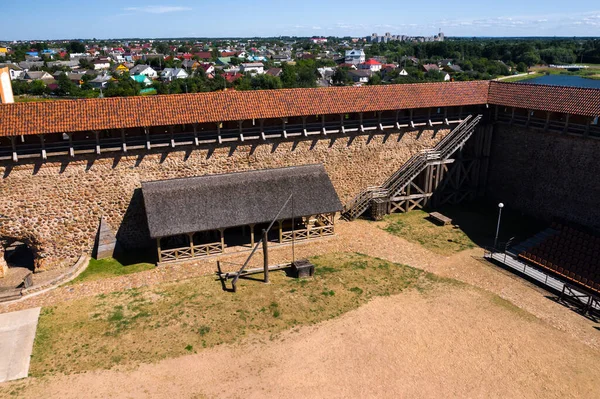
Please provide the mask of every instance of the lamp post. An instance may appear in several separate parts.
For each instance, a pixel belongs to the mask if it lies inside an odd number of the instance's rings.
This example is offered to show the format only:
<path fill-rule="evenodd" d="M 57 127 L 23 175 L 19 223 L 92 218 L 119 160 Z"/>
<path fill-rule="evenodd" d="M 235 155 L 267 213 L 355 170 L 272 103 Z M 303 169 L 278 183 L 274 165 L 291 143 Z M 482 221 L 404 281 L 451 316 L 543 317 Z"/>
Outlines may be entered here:
<path fill-rule="evenodd" d="M 501 219 L 502 209 L 504 206 L 504 204 L 503 203 L 499 203 L 498 206 L 499 210 L 497 226 L 494 244 L 494 249 L 498 248 L 497 247 L 497 244 L 499 232 L 500 225 Z"/>

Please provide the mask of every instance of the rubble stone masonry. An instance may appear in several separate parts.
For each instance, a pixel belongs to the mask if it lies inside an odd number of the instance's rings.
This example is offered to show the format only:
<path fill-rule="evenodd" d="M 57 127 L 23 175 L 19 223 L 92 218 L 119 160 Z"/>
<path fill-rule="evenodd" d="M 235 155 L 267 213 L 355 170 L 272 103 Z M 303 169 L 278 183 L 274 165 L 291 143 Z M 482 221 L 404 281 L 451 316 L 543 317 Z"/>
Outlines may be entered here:
<path fill-rule="evenodd" d="M 113 153 L 99 156 L 53 159 L 41 164 L 25 163 L 0 165 L 0 239 L 18 239 L 34 249 L 37 270 L 48 270 L 72 265 L 82 253 L 91 253 L 101 216 L 116 230 L 117 241 L 125 248 L 140 248 L 153 245 L 148 234 L 140 188 L 141 182 L 146 181 L 318 163 L 323 163 L 341 200 L 345 203 L 365 187 L 381 183 L 416 152 L 431 147 L 447 133 L 447 129 L 427 129 L 382 135 L 311 139 L 301 141 L 269 142 L 209 149 L 204 148 L 158 152 L 140 152 L 117 155 Z"/>

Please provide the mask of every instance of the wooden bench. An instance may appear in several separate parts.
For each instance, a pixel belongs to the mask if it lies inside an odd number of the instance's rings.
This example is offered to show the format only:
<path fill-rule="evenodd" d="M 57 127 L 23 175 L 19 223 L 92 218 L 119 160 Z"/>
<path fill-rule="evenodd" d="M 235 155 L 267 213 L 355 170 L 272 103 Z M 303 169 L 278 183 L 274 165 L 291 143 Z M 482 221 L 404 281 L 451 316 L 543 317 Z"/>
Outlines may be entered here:
<path fill-rule="evenodd" d="M 433 212 L 429 214 L 429 218 L 438 223 L 442 225 L 452 224 L 452 219 L 449 218 L 443 215 L 438 212 Z"/>

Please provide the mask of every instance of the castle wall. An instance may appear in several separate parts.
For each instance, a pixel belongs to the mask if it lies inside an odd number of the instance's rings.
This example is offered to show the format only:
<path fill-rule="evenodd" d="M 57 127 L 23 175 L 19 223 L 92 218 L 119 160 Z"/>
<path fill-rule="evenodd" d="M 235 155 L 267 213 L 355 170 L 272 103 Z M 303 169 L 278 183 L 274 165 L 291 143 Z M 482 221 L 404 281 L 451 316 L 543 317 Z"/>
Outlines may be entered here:
<path fill-rule="evenodd" d="M 383 135 L 347 137 L 243 145 L 231 147 L 179 150 L 170 152 L 140 153 L 114 156 L 51 160 L 42 164 L 0 165 L 0 237 L 24 238 L 35 246 L 38 269 L 52 269 L 73 264 L 82 252 L 91 253 L 100 219 L 103 215 L 115 230 L 120 244 L 127 248 L 137 248 L 151 245 L 147 229 L 140 186 L 145 181 L 317 163 L 323 163 L 343 204 L 367 186 L 380 184 L 414 154 L 420 150 L 432 147 L 450 131 L 429 129 Z"/>
<path fill-rule="evenodd" d="M 509 206 L 536 217 L 550 221 L 556 217 L 600 229 L 600 163 L 597 158 L 600 153 L 600 140 L 535 130 L 501 124 L 497 124 L 494 129 L 487 188 L 488 196 Z"/>

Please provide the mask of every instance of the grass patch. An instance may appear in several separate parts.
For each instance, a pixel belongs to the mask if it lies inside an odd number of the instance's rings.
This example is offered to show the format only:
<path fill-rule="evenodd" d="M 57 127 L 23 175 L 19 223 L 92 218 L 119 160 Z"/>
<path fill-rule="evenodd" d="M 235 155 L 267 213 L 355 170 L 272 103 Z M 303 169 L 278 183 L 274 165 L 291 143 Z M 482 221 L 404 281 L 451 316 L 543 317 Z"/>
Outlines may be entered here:
<path fill-rule="evenodd" d="M 125 266 L 117 260 L 113 258 L 110 258 L 99 260 L 92 258 L 89 263 L 88 267 L 78 276 L 69 283 L 71 284 L 75 284 L 83 282 L 130 274 L 152 269 L 156 265 L 149 263 L 136 263 Z"/>
<path fill-rule="evenodd" d="M 535 74 L 531 74 L 522 76 L 517 76 L 504 79 L 501 80 L 501 82 L 517 82 L 524 81 L 537 78 L 545 75 L 541 73 L 533 73 Z"/>
<path fill-rule="evenodd" d="M 39 321 L 30 368 L 31 375 L 38 376 L 60 373 L 74 373 L 97 369 L 107 369 L 119 364 L 148 363 L 236 341 L 250 334 L 267 339 L 275 339 L 280 332 L 301 325 L 308 325 L 332 318 L 357 308 L 375 297 L 397 294 L 408 288 L 422 290 L 437 284 L 430 275 L 417 269 L 354 253 L 341 253 L 312 257 L 317 272 L 313 278 L 298 280 L 287 277 L 283 271 L 270 273 L 271 284 L 240 279 L 237 294 L 223 292 L 220 283 L 211 276 L 117 292 L 67 302 L 43 309 Z"/>
<path fill-rule="evenodd" d="M 444 255 L 449 255 L 467 249 L 474 248 L 476 245 L 463 231 L 451 225 L 441 226 L 431 222 L 427 219 L 428 213 L 420 210 L 417 210 L 406 213 L 389 215 L 384 219 L 387 223 L 385 230 L 392 234 L 403 238 L 411 242 L 419 244 L 433 252 Z"/>

